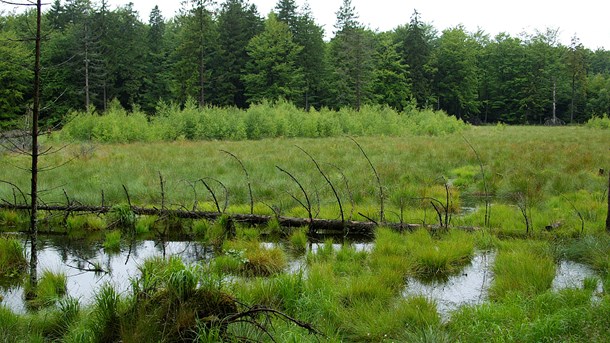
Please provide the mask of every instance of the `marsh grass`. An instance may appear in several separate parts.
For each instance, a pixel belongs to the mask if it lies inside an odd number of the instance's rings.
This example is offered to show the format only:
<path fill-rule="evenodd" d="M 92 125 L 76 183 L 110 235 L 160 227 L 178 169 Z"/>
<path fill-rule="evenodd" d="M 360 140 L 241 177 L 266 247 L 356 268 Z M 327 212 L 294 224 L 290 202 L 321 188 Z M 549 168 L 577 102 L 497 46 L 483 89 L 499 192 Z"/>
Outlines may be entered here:
<path fill-rule="evenodd" d="M 109 252 L 119 252 L 121 247 L 121 235 L 122 235 L 120 230 L 112 230 L 114 231 L 110 231 L 105 234 L 105 238 L 103 244 L 104 249 Z"/>
<path fill-rule="evenodd" d="M 442 232 L 436 233 L 434 237 L 428 230 L 420 229 L 408 234 L 407 233 L 404 241 L 405 257 L 411 261 L 410 266 L 414 276 L 423 280 L 430 280 L 447 278 L 450 275 L 459 272 L 463 267 L 469 263 L 474 253 L 474 241 L 471 234 L 458 230 L 452 230 L 446 233 Z"/>
<path fill-rule="evenodd" d="M 44 270 L 35 288 L 35 295 L 32 300 L 28 301 L 27 305 L 31 308 L 36 309 L 53 305 L 66 295 L 67 291 L 67 275 L 63 273 L 54 273 L 49 270 Z M 28 293 L 29 282 L 26 286 L 25 292 Z"/>
<path fill-rule="evenodd" d="M 599 303 L 591 303 L 591 291 L 579 289 L 566 289 L 558 292 L 549 291 L 530 297 L 514 293 L 497 302 L 493 302 L 477 306 L 471 306 L 463 307 L 452 314 L 451 320 L 448 325 L 448 332 L 457 340 L 471 342 L 501 342 L 512 341 L 516 338 L 522 342 L 604 342 L 607 338 L 610 331 L 607 325 L 610 321 L 603 313 L 610 308 L 610 304 L 607 297 Z"/>
<path fill-rule="evenodd" d="M 85 215 L 72 215 L 68 217 L 66 221 L 66 225 L 68 230 L 68 234 L 74 236 L 78 235 L 82 231 L 88 232 L 93 231 L 103 231 L 106 227 L 106 223 L 103 217 L 90 214 Z M 83 235 L 86 233 L 82 233 Z"/>
<path fill-rule="evenodd" d="M 4 230 L 14 229 L 19 226 L 24 224 L 27 222 L 27 218 L 24 217 L 22 213 L 16 211 L 8 210 L 0 210 L 0 231 L 6 231 Z"/>
<path fill-rule="evenodd" d="M 513 293 L 521 294 L 523 296 L 533 296 L 542 293 L 550 288 L 555 275 L 555 263 L 548 243 L 540 241 L 507 241 L 502 244 L 496 257 L 493 269 L 494 275 L 494 279 L 489 291 L 490 298 L 495 299 L 501 299 Z"/>
<path fill-rule="evenodd" d="M 579 239 L 566 240 L 563 244 L 559 245 L 558 251 L 559 257 L 578 262 L 584 263 L 590 266 L 597 271 L 605 275 L 610 274 L 610 237 L 605 234 L 597 234 L 593 235 L 587 235 Z"/>
<path fill-rule="evenodd" d="M 349 341 L 375 342 L 388 341 L 394 340 L 403 335 L 405 330 L 409 328 L 414 328 L 423 327 L 440 323 L 440 319 L 436 310 L 436 306 L 423 297 L 416 297 L 405 299 L 395 299 L 391 302 L 383 301 L 373 301 L 359 302 L 351 306 L 340 311 L 343 321 L 342 325 L 345 331 L 344 338 Z M 353 318 L 358 318 L 358 320 L 353 320 Z"/>
<path fill-rule="evenodd" d="M 5 285 L 5 283 L 11 284 L 19 280 L 25 272 L 27 265 L 24 249 L 20 242 L 16 239 L 0 236 L 0 286 Z"/>
<path fill-rule="evenodd" d="M 307 248 L 308 241 L 307 234 L 307 228 L 299 228 L 292 231 L 289 236 L 288 239 L 291 248 L 293 252 L 300 254 L 305 252 Z"/>
<path fill-rule="evenodd" d="M 223 248 L 223 255 L 217 257 L 213 262 L 213 268 L 220 272 L 253 277 L 258 276 L 271 276 L 282 272 L 287 265 L 287 258 L 286 254 L 281 248 L 276 246 L 272 247 L 263 246 L 258 240 L 250 240 L 246 241 L 225 241 Z"/>
<path fill-rule="evenodd" d="M 347 218 L 362 219 L 358 211 L 374 219 L 379 215 L 378 191 L 372 173 L 362 173 L 368 166 L 354 144 L 346 138 L 334 137 L 321 139 L 295 138 L 277 138 L 258 141 L 187 141 L 99 145 L 91 157 L 76 160 L 56 171 L 50 171 L 40 185 L 47 189 L 65 189 L 71 198 L 87 204 L 100 204 L 103 189 L 106 204 L 120 204 L 126 201 L 122 185 L 128 189 L 134 205 L 159 206 L 160 196 L 158 173 L 162 173 L 166 182 L 165 202 L 179 208 L 208 207 L 210 199 L 202 185 L 198 183 L 195 190 L 188 184 L 204 177 L 213 177 L 223 182 L 230 191 L 229 213 L 249 213 L 249 195 L 242 171 L 220 149 L 237 153 L 250 174 L 254 199 L 254 213 L 272 215 L 271 206 L 285 215 L 305 215 L 300 207 L 288 193 L 294 193 L 295 186 L 290 179 L 282 176 L 274 166 L 290 166 L 310 193 L 320 199 L 320 218 L 340 218 L 334 196 L 317 171 L 294 145 L 303 147 L 318 160 L 336 186 L 345 206 Z M 602 197 L 607 182 L 597 171 L 610 163 L 607 154 L 601 147 L 610 144 L 610 139 L 603 131 L 577 127 L 550 128 L 538 127 L 507 127 L 500 132 L 493 127 L 472 127 L 466 134 L 469 140 L 478 150 L 485 167 L 488 184 L 492 196 L 491 229 L 505 237 L 524 237 L 525 226 L 514 200 L 515 193 L 528 194 L 536 235 L 550 224 L 561 222 L 560 231 L 575 232 L 580 230 L 580 220 L 565 198 L 569 199 L 583 216 L 587 233 L 598 232 L 605 218 Z M 384 187 L 387 191 L 386 214 L 391 221 L 399 221 L 401 212 L 405 222 L 434 224 L 439 220 L 426 197 L 443 197 L 443 177 L 457 183 L 452 187 L 453 223 L 463 225 L 484 226 L 484 214 L 479 205 L 465 202 L 466 197 L 481 195 L 483 191 L 479 175 L 473 175 L 477 160 L 459 135 L 450 134 L 442 137 L 357 137 L 379 173 Z M 11 168 L 1 168 L 0 178 L 10 180 L 27 189 L 28 179 Z M 44 194 L 46 203 L 66 201 L 63 192 L 55 191 Z M 70 157 L 61 152 L 46 159 L 50 165 L 60 164 Z M 27 166 L 27 160 L 10 154 L 5 157 L 10 165 Z M 478 207 L 473 214 L 460 215 L 459 206 L 464 203 L 470 207 Z M 0 186 L 0 198 L 12 199 L 11 190 Z M 601 143 L 592 146 L 591 140 Z M 354 210 L 349 199 L 354 199 Z"/>

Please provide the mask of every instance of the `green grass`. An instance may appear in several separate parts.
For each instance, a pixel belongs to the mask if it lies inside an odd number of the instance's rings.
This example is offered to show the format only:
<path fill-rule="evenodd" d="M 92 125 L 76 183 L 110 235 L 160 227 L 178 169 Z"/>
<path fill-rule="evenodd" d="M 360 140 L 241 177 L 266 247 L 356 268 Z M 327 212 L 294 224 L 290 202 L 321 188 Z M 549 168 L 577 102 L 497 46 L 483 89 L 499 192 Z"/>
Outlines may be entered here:
<path fill-rule="evenodd" d="M 10 284 L 16 279 L 20 279 L 24 272 L 27 266 L 27 262 L 25 256 L 23 247 L 19 240 L 0 236 L 0 286 L 8 282 Z"/>
<path fill-rule="evenodd" d="M 35 290 L 35 295 L 33 299 L 28 302 L 28 306 L 36 309 L 53 305 L 63 297 L 64 297 L 67 291 L 67 276 L 63 273 L 54 273 L 48 270 L 44 270 L 37 283 Z M 27 287 L 26 288 L 26 292 L 28 292 Z"/>
<path fill-rule="evenodd" d="M 290 275 L 285 268 L 290 251 L 302 253 L 308 242 L 304 229 L 285 231 L 278 226 L 249 228 L 227 222 L 227 216 L 215 223 L 197 220 L 180 222 L 185 232 L 215 247 L 216 257 L 207 265 L 186 266 L 177 259 L 146 261 L 140 277 L 132 282 L 133 292 L 120 295 L 108 288 L 101 290 L 94 305 L 73 310 L 71 318 L 41 324 L 43 315 L 14 315 L 0 308 L 0 328 L 14 331 L 15 341 L 51 340 L 76 342 L 100 339 L 131 341 L 167 341 L 191 331 L 203 342 L 221 339 L 218 327 L 210 329 L 210 321 L 196 320 L 192 310 L 204 305 L 192 299 L 223 300 L 233 296 L 248 306 L 265 305 L 284 311 L 290 316 L 313 324 L 325 334 L 319 341 L 495 342 L 604 341 L 609 335 L 610 241 L 605 230 L 607 176 L 598 175 L 600 168 L 608 169 L 610 137 L 604 130 L 580 127 L 473 127 L 458 134 L 422 136 L 402 132 L 400 136 L 369 136 L 363 131 L 356 137 L 377 169 L 383 185 L 387 220 L 431 224 L 439 223 L 429 198 L 445 200 L 443 176 L 451 185 L 451 224 L 480 228 L 469 233 L 462 230 L 398 232 L 379 228 L 371 251 L 358 251 L 351 245 L 326 239 L 317 251 L 305 254 L 306 270 Z M 100 204 L 102 189 L 106 206 L 116 206 L 102 221 L 117 230 L 126 226 L 141 234 L 175 229 L 176 222 L 155 217 L 135 217 L 126 206 L 125 184 L 133 204 L 160 207 L 159 171 L 165 181 L 165 205 L 174 208 L 216 210 L 209 193 L 198 180 L 207 176 L 216 178 L 229 188 L 229 213 L 250 213 L 247 179 L 235 161 L 219 150 L 231 151 L 240 157 L 250 174 L 255 204 L 253 212 L 266 215 L 307 216 L 292 196 L 303 199 L 297 184 L 274 167 L 279 165 L 294 174 L 308 192 L 320 217 L 335 219 L 341 218 L 333 193 L 307 157 L 295 145 L 302 147 L 315 157 L 339 191 L 347 219 L 364 219 L 358 212 L 379 220 L 379 198 L 375 177 L 357 147 L 348 138 L 337 136 L 322 139 L 293 138 L 297 129 L 283 126 L 284 138 L 264 138 L 275 123 L 264 122 L 257 133 L 261 141 L 189 141 L 119 144 L 93 144 L 91 152 L 84 156 L 79 142 L 45 159 L 49 166 L 75 156 L 75 161 L 41 176 L 41 187 L 51 190 L 65 188 L 71 199 L 87 204 Z M 442 324 L 433 301 L 419 297 L 404 299 L 402 295 L 409 277 L 442 278 L 461 271 L 477 249 L 497 251 L 489 300 L 482 305 L 462 307 Z M 550 291 L 556 260 L 563 258 L 589 264 L 600 276 L 585 280 L 581 290 Z M 0 178 L 10 180 L 27 190 L 29 179 L 10 165 L 27 165 L 25 159 L 5 152 L 1 159 Z M 297 327 L 272 318 L 274 336 L 279 340 L 312 342 L 318 340 Z M 484 227 L 483 182 L 476 156 L 465 143 L 461 134 L 478 150 L 492 199 L 490 227 Z M 97 216 L 75 216 L 67 221 L 76 229 L 98 231 Z M 227 330 L 230 337 L 262 338 L 259 332 L 247 325 L 233 325 Z M 532 228 L 528 235 L 514 196 L 519 193 L 527 202 Z M 267 248 L 260 245 L 260 234 L 286 238 L 284 247 Z M 62 192 L 51 191 L 42 195 L 47 203 L 66 201 Z M 61 316 L 53 305 L 43 312 L 49 319 Z M 12 198 L 11 190 L 0 185 L 0 198 Z M 600 279 L 605 292 L 590 300 Z M 194 126 L 193 137 L 207 130 L 223 129 Z M 297 130 L 314 130 L 310 122 L 302 122 Z M 223 203 L 224 191 L 215 184 L 211 184 Z M 476 207 L 473 213 L 462 213 L 460 206 Z M 345 122 L 351 130 L 364 130 L 362 126 Z M 8 222 L 15 222 L 14 213 L 4 212 Z M 58 139 L 43 144 L 64 144 Z M 184 118 L 201 114 L 184 112 Z M 547 231 L 545 226 L 559 224 Z M 340 113 L 347 117 L 359 114 Z"/>
<path fill-rule="evenodd" d="M 178 208 L 214 209 L 209 193 L 198 180 L 205 177 L 215 177 L 229 189 L 229 213 L 249 213 L 249 194 L 244 174 L 235 161 L 220 150 L 230 151 L 241 159 L 249 173 L 255 205 L 255 213 L 271 215 L 270 206 L 285 215 L 306 216 L 302 208 L 290 195 L 302 198 L 299 188 L 291 179 L 277 170 L 276 165 L 289 170 L 301 182 L 316 206 L 319 198 L 320 217 L 339 219 L 340 215 L 333 193 L 311 162 L 295 145 L 307 150 L 320 164 L 335 186 L 342 200 L 345 218 L 361 219 L 360 212 L 377 220 L 379 215 L 378 189 L 373 173 L 355 144 L 343 136 L 320 139 L 296 138 L 276 138 L 257 141 L 185 141 L 123 144 L 95 144 L 92 153 L 86 157 L 74 156 L 82 143 L 75 143 L 59 153 L 45 157 L 44 165 L 56 165 L 68 160 L 73 160 L 62 168 L 46 172 L 40 179 L 41 187 L 54 190 L 43 195 L 45 203 L 64 202 L 66 197 L 59 189 L 65 189 L 70 198 L 85 204 L 100 204 L 103 190 L 105 204 L 115 205 L 127 202 L 124 184 L 134 205 L 161 206 L 159 172 L 165 180 L 165 204 Z M 525 223 L 516 205 L 516 194 L 522 194 L 529 203 L 534 235 L 544 231 L 545 226 L 557 223 L 562 224 L 551 234 L 569 236 L 581 232 L 581 223 L 575 207 L 584 218 L 585 233 L 599 232 L 605 219 L 604 195 L 607 179 L 598 175 L 599 168 L 610 169 L 610 159 L 604 147 L 610 145 L 610 138 L 601 130 L 578 127 L 507 127 L 501 131 L 493 127 L 473 127 L 463 134 L 478 151 L 482 161 L 489 190 L 492 196 L 491 227 L 504 236 L 525 237 Z M 459 134 L 448 134 L 441 137 L 403 136 L 356 137 L 378 171 L 385 191 L 386 218 L 399 222 L 401 210 L 405 222 L 434 224 L 439 222 L 429 200 L 421 200 L 432 197 L 444 201 L 443 176 L 452 183 L 452 225 L 484 226 L 484 213 L 479 195 L 483 194 L 482 176 L 475 171 L 479 161 Z M 5 153 L 0 171 L 0 179 L 10 180 L 26 190 L 30 179 L 12 165 L 27 167 L 27 160 L 19 156 Z M 105 219 L 108 224 L 132 225 L 135 220 L 124 207 L 117 206 L 113 215 Z M 0 198 L 13 199 L 10 187 L 0 186 Z M 460 213 L 460 206 L 477 207 L 475 213 L 464 215 Z M 213 184 L 220 201 L 224 202 L 224 192 L 217 184 Z M 64 145 L 64 141 L 46 141 L 46 145 Z"/>
<path fill-rule="evenodd" d="M 499 251 L 496 257 L 493 269 L 494 274 L 494 278 L 489 292 L 492 299 L 501 299 L 515 293 L 525 296 L 533 296 L 542 293 L 550 288 L 555 274 L 555 262 L 550 252 L 550 248 L 548 243 L 539 241 L 507 241 L 502 243 Z"/>
<path fill-rule="evenodd" d="M 115 231 L 110 231 L 106 233 L 105 238 L 103 244 L 104 249 L 107 251 L 112 252 L 116 252 L 120 251 L 121 241 L 121 231 L 117 230 L 113 230 Z"/>

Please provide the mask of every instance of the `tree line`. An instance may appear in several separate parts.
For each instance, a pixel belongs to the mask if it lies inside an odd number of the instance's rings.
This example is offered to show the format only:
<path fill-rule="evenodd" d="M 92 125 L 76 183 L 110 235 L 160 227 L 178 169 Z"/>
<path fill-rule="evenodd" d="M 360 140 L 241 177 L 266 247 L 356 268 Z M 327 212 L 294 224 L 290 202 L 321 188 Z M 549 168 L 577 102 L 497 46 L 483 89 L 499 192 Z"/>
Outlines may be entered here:
<path fill-rule="evenodd" d="M 332 37 L 326 42 L 324 29 L 317 23 L 308 7 L 298 7 L 294 0 L 279 0 L 271 13 L 264 17 L 246 0 L 226 0 L 219 5 L 207 0 L 187 0 L 182 2 L 180 11 L 172 18 L 164 18 L 157 6 L 151 11 L 148 22 L 142 22 L 132 3 L 110 10 L 107 0 L 55 0 L 45 11 L 43 20 L 42 79 L 43 108 L 40 117 L 49 125 L 59 124 L 71 110 L 104 110 L 113 98 L 127 109 L 137 109 L 153 115 L 160 104 L 184 104 L 191 98 L 200 105 L 244 108 L 262 101 L 284 99 L 301 108 L 359 108 L 365 104 L 387 105 L 399 111 L 412 108 L 442 109 L 451 115 L 476 123 L 542 124 L 549 121 L 582 122 L 594 116 L 610 113 L 610 52 L 603 49 L 591 50 L 583 46 L 575 36 L 568 47 L 559 43 L 557 30 L 552 29 L 514 36 L 504 33 L 491 37 L 483 31 L 469 32 L 461 25 L 439 32 L 414 12 L 405 24 L 386 32 L 375 32 L 361 23 L 351 0 L 344 0 L 337 12 Z M 32 101 L 33 57 L 32 31 L 35 12 L 0 13 L 0 125 L 5 126 L 28 111 Z"/>

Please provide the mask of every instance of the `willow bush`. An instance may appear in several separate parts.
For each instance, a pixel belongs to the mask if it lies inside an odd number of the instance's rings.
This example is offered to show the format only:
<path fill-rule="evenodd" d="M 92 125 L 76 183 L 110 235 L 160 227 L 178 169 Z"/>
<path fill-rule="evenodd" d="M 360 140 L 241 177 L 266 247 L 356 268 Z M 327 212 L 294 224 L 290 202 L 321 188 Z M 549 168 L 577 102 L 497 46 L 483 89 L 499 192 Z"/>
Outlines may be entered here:
<path fill-rule="evenodd" d="M 246 110 L 229 107 L 200 107 L 192 101 L 188 101 L 182 108 L 176 105 L 160 103 L 154 116 L 147 116 L 137 109 L 129 113 L 119 105 L 117 101 L 113 101 L 106 112 L 100 114 L 94 111 L 76 112 L 70 114 L 62 130 L 62 137 L 83 141 L 89 140 L 107 143 L 116 143 L 187 140 L 254 140 L 281 137 L 300 137 L 304 138 L 335 137 L 344 135 L 365 136 L 440 135 L 463 131 L 469 126 L 463 122 L 441 111 L 423 110 L 410 110 L 406 112 L 398 112 L 388 107 L 373 105 L 364 105 L 360 111 L 345 108 L 338 111 L 326 109 L 305 111 L 286 101 L 280 101 L 275 103 L 263 102 L 252 106 Z"/>

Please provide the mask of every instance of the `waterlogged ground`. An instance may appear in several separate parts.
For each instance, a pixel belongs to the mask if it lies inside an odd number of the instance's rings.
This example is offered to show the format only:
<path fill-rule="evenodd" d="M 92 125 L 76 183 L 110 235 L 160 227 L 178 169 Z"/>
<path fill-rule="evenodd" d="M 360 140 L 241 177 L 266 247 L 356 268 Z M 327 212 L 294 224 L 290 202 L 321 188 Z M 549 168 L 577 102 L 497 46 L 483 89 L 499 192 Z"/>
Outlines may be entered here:
<path fill-rule="evenodd" d="M 157 256 L 163 257 L 178 256 L 186 263 L 209 259 L 211 251 L 206 247 L 195 242 L 185 241 L 159 242 L 147 240 L 134 242 L 132 246 L 126 246 L 116 253 L 106 253 L 101 247 L 77 241 L 67 242 L 64 238 L 52 237 L 43 237 L 39 243 L 38 268 L 38 276 L 45 270 L 49 270 L 55 273 L 65 273 L 67 277 L 67 295 L 77 298 L 84 304 L 89 304 L 101 286 L 107 283 L 111 284 L 119 293 L 129 290 L 131 279 L 139 275 L 138 267 L 147 259 Z M 4 297 L 3 304 L 19 313 L 27 312 L 23 298 L 23 288 L 18 287 L 7 290 L 0 290 L 0 294 Z M 26 246 L 28 256 L 31 247 Z M 102 271 L 92 271 L 101 267 Z"/>
<path fill-rule="evenodd" d="M 78 299 L 84 304 L 91 303 L 97 291 L 108 282 L 120 293 L 129 291 L 130 280 L 139 275 L 139 268 L 145 260 L 154 257 L 162 257 L 179 256 L 185 263 L 208 262 L 214 255 L 212 249 L 199 243 L 190 241 L 178 241 L 162 242 L 146 240 L 123 246 L 118 253 L 107 253 L 99 246 L 76 241 L 68 241 L 60 237 L 43 237 L 40 242 L 38 271 L 39 275 L 46 269 L 56 273 L 65 273 L 67 277 L 68 295 Z M 476 305 L 487 301 L 488 290 L 493 280 L 493 267 L 496 253 L 492 251 L 479 251 L 462 271 L 443 280 L 423 281 L 410 277 L 405 280 L 404 297 L 423 296 L 434 301 L 443 320 L 448 320 L 451 312 L 464 305 Z M 552 287 L 556 291 L 566 288 L 582 288 L 585 278 L 595 278 L 596 274 L 591 268 L 583 264 L 570 261 L 559 261 Z M 9 289 L 0 289 L 0 294 L 4 299 L 2 303 L 18 313 L 23 313 L 27 311 L 23 298 L 23 288 L 18 287 Z M 303 272 L 306 276 L 307 266 L 304 255 L 290 259 L 287 269 L 289 273 Z M 374 243 L 352 243 L 356 251 L 372 251 Z M 309 243 L 306 251 L 315 253 L 324 243 Z M 261 243 L 269 248 L 277 246 L 279 243 Z M 333 244 L 333 249 L 337 251 L 341 248 L 342 244 Z M 92 271 L 101 267 L 102 271 Z M 602 291 L 600 282 L 598 292 Z M 29 246 L 25 243 L 29 255 Z"/>

